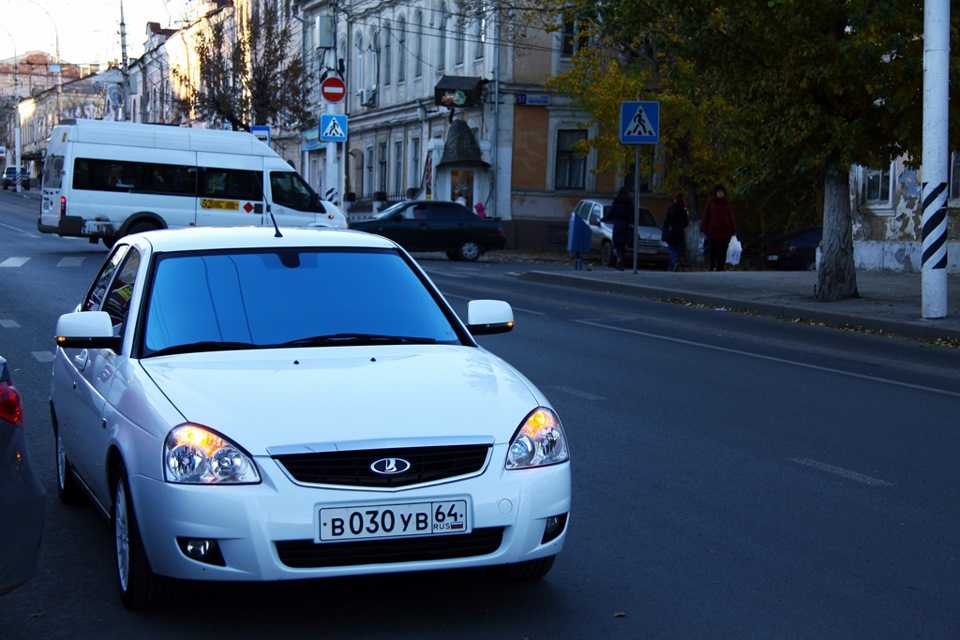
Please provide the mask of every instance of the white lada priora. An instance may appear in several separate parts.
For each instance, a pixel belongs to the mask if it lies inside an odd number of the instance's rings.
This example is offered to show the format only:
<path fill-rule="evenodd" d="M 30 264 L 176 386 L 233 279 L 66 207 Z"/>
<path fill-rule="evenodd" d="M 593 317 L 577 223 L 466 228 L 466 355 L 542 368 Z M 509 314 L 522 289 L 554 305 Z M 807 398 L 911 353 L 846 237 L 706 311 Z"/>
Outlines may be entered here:
<path fill-rule="evenodd" d="M 544 395 L 518 371 L 478 345 L 473 336 L 510 331 L 513 311 L 505 301 L 472 300 L 464 324 L 417 263 L 402 248 L 382 237 L 355 231 L 252 228 L 159 230 L 121 238 L 112 249 L 77 310 L 59 318 L 51 394 L 60 498 L 69 503 L 87 495 L 114 523 L 120 599 L 130 608 L 157 606 L 173 600 L 177 580 L 266 581 L 485 566 L 509 578 L 540 578 L 547 573 L 564 544 L 570 508 L 571 480 L 568 443 L 561 422 Z"/>

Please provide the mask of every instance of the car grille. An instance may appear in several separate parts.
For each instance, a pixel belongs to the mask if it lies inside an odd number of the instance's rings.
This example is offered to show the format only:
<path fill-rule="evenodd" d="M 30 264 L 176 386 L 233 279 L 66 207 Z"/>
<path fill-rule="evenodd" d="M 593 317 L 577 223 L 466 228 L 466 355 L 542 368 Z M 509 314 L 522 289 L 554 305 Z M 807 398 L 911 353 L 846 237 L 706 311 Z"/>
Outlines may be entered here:
<path fill-rule="evenodd" d="M 476 529 L 469 534 L 432 536 L 318 544 L 311 540 L 277 541 L 276 547 L 281 563 L 292 568 L 316 568 L 439 560 L 480 556 L 491 554 L 500 548 L 504 529 L 500 527 Z"/>
<path fill-rule="evenodd" d="M 396 488 L 438 481 L 476 473 L 483 469 L 490 451 L 490 445 L 470 445 L 399 448 L 347 451 L 283 454 L 274 457 L 296 481 L 304 483 L 377 488 Z M 404 473 L 381 475 L 372 472 L 371 465 L 382 458 L 396 458 L 410 462 L 410 469 Z"/>

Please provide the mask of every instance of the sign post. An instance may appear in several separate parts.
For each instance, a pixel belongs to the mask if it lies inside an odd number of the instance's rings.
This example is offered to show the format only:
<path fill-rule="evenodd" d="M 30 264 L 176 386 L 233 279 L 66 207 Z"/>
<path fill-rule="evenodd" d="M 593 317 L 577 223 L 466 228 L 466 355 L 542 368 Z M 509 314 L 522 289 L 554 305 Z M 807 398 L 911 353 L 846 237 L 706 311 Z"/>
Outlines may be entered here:
<path fill-rule="evenodd" d="M 634 192 L 636 196 L 634 210 L 633 267 L 634 273 L 638 272 L 638 243 L 636 235 L 639 227 L 639 190 L 640 144 L 657 144 L 659 140 L 659 102 L 641 101 L 621 103 L 619 136 L 621 144 L 629 144 L 635 146 Z"/>

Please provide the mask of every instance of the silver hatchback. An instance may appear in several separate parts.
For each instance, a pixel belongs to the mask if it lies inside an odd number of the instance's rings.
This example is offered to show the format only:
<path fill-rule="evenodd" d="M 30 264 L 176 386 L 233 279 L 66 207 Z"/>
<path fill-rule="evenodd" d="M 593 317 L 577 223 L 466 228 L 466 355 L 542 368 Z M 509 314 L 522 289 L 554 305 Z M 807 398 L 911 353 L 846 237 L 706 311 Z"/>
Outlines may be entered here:
<path fill-rule="evenodd" d="M 589 225 L 591 232 L 591 251 L 599 254 L 602 266 L 615 267 L 615 262 L 612 240 L 612 224 L 600 221 L 609 211 L 611 205 L 592 199 L 580 200 L 573 212 Z M 638 263 L 653 263 L 659 266 L 667 266 L 669 259 L 668 248 L 661 238 L 662 232 L 652 213 L 641 205 L 638 212 L 637 245 Z M 632 259 L 633 243 L 628 240 L 628 264 Z M 630 238 L 635 237 L 631 233 Z"/>

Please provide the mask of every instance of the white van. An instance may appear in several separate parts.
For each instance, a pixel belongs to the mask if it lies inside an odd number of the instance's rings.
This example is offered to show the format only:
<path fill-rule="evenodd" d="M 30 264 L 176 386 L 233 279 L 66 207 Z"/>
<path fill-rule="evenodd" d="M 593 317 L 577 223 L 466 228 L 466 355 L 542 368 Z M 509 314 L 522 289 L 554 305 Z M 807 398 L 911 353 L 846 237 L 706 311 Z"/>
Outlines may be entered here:
<path fill-rule="evenodd" d="M 82 237 L 111 246 L 120 236 L 151 229 L 208 226 L 269 225 L 292 226 L 347 227 L 347 217 L 333 204 L 322 200 L 290 165 L 256 137 L 244 132 L 185 128 L 162 125 L 77 119 L 64 119 L 52 131 L 41 180 L 42 197 L 38 231 L 72 237 Z"/>

